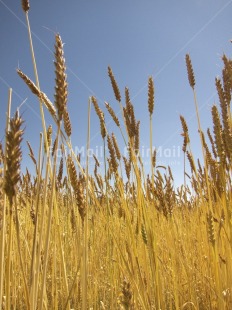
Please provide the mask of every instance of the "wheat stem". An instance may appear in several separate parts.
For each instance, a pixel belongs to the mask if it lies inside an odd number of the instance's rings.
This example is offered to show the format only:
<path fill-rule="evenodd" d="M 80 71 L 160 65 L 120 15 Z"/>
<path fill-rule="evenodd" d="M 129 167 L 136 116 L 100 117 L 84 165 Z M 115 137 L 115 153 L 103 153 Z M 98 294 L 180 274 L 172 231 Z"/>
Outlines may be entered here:
<path fill-rule="evenodd" d="M 48 261 L 49 247 L 51 231 L 52 217 L 54 204 L 55 194 L 55 189 L 56 173 L 57 153 L 57 147 L 58 149 L 60 130 L 61 122 L 59 122 L 58 125 L 57 134 L 56 139 L 57 139 L 55 148 L 55 152 L 53 165 L 52 180 L 52 186 L 51 199 L 49 204 L 48 219 L 48 223 L 45 238 L 45 249 L 43 269 L 42 281 L 41 288 L 40 301 L 38 310 L 42 310 L 43 306 L 45 289 L 46 280 L 47 272 L 47 265 Z"/>
<path fill-rule="evenodd" d="M 30 47 L 32 60 L 33 66 L 36 82 L 38 89 L 40 89 L 39 79 L 38 74 L 37 68 L 35 55 L 34 50 L 32 37 L 31 32 L 29 17 L 28 12 L 25 13 L 26 19 L 28 32 Z M 41 99 L 39 99 L 40 108 L 40 112 L 41 116 L 43 130 L 45 143 L 46 147 L 45 152 L 49 151 L 48 150 L 46 128 L 46 126 L 44 114 L 43 107 Z"/>
<path fill-rule="evenodd" d="M 4 192 L 4 197 L 2 221 L 2 228 L 0 232 L 0 250 L 1 248 L 0 255 L 0 309 L 2 309 L 3 291 L 3 287 L 4 269 L 5 271 L 4 264 L 5 245 L 6 231 L 6 209 L 7 197 L 5 193 Z M 9 130 L 10 117 L 11 111 L 12 94 L 12 90 L 10 87 L 8 94 L 8 104 L 6 120 L 6 132 L 10 131 Z M 7 166 L 6 165 L 6 155 L 5 153 L 4 160 L 4 177 L 5 175 Z M 5 141 L 5 151 L 6 149 L 6 139 Z"/>
<path fill-rule="evenodd" d="M 4 255 L 5 251 L 6 225 L 6 218 L 7 198 L 6 193 L 4 193 L 3 217 L 2 220 L 1 241 L 0 268 L 0 310 L 2 306 L 3 288 L 4 268 Z M 10 88 L 8 92 L 8 99 L 6 123 L 6 132 L 8 132 L 10 128 L 10 118 L 11 110 L 12 92 L 12 88 Z M 6 268 L 7 275 L 6 273 L 6 278 L 10 280 L 10 261 L 11 257 L 8 257 L 7 262 Z M 6 291 L 7 295 L 6 304 L 10 303 L 9 299 L 10 299 L 9 289 L 10 290 L 9 286 L 7 283 Z M 7 165 L 6 162 L 6 153 L 5 153 L 4 160 L 4 177 L 6 174 Z M 6 152 L 6 145 L 7 141 L 5 139 L 5 152 Z M 9 247 L 7 251 L 9 254 Z M 9 244 L 10 246 L 11 242 L 11 240 Z M 10 231 L 11 233 L 11 228 Z"/>
<path fill-rule="evenodd" d="M 35 268 L 37 260 L 39 260 L 39 255 L 36 256 L 36 247 L 38 244 L 37 236 L 38 234 L 38 223 L 39 225 L 38 218 L 38 213 L 40 202 L 40 197 L 41 177 L 42 153 L 43 139 L 42 133 L 40 133 L 40 146 L 39 151 L 38 166 L 37 173 L 38 179 L 36 195 L 36 203 L 35 201 L 36 207 L 36 217 L 35 222 L 34 237 L 33 241 L 32 258 L 31 264 L 30 285 L 30 301 L 31 309 L 36 309 L 35 288 L 36 269 Z"/>
<path fill-rule="evenodd" d="M 23 278 L 24 287 L 25 287 L 26 302 L 28 310 L 30 310 L 31 309 L 30 304 L 29 292 L 28 290 L 26 277 L 25 272 L 24 264 L 23 264 L 21 248 L 20 235 L 20 226 L 19 221 L 18 210 L 16 200 L 14 196 L 15 204 L 16 222 L 16 233 L 18 249 L 20 265 Z"/>
<path fill-rule="evenodd" d="M 82 306 L 82 310 L 88 309 L 87 308 L 87 302 L 88 294 L 87 296 L 88 290 L 88 218 L 89 198 L 89 158 L 90 138 L 90 123 L 91 101 L 89 97 L 88 106 L 88 117 L 87 138 L 87 144 L 86 165 L 86 213 L 84 221 L 84 238 L 83 259 L 83 288 L 82 293 L 83 291 Z"/>

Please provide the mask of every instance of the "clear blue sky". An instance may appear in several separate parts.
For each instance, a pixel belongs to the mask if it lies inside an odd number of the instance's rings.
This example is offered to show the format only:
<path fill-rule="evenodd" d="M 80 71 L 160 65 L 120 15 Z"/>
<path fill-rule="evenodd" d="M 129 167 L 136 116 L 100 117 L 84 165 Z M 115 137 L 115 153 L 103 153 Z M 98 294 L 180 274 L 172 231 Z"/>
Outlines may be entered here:
<path fill-rule="evenodd" d="M 149 147 L 149 129 L 147 105 L 147 77 L 153 75 L 155 82 L 155 105 L 153 135 L 153 146 L 174 149 L 182 146 L 181 127 L 179 119 L 180 114 L 184 115 L 188 123 L 192 141 L 192 147 L 196 155 L 200 155 L 193 98 L 188 82 L 185 64 L 185 54 L 190 53 L 196 77 L 196 86 L 203 128 L 211 127 L 210 109 L 213 103 L 219 101 L 215 92 L 214 78 L 221 73 L 222 63 L 220 58 L 224 52 L 231 56 L 232 48 L 230 41 L 232 37 L 232 1 L 222 0 L 181 0 L 175 1 L 159 0 L 119 0 L 115 1 L 98 0 L 40 1 L 30 0 L 31 7 L 29 14 L 40 81 L 41 88 L 53 101 L 54 87 L 54 69 L 53 60 L 54 32 L 59 32 L 64 43 L 65 56 L 68 69 L 69 97 L 68 108 L 70 112 L 73 129 L 72 143 L 80 148 L 86 140 L 88 96 L 95 94 L 106 115 L 106 121 L 110 120 L 103 106 L 104 101 L 109 101 L 115 111 L 119 112 L 107 74 L 107 65 L 111 66 L 123 95 L 125 86 L 129 87 L 136 114 L 141 121 L 141 146 Z M 24 14 L 21 8 L 21 1 L 9 0 L 0 0 L 0 40 L 1 44 L 0 71 L 0 139 L 4 136 L 5 116 L 9 86 L 13 88 L 13 112 L 27 98 L 26 102 L 21 109 L 26 126 L 25 139 L 30 141 L 33 148 L 37 153 L 41 125 L 38 102 L 16 74 L 17 66 L 34 80 L 34 78 Z M 167 158 L 163 156 L 158 161 L 166 165 L 170 164 L 177 177 L 177 183 L 181 181 L 183 167 L 181 158 Z M 91 137 L 91 148 L 101 145 L 98 119 L 92 112 Z M 24 144 L 24 165 L 31 166 L 31 160 L 26 156 L 27 150 Z M 110 132 L 116 130 L 111 121 L 108 127 Z M 51 118 L 47 117 L 47 125 Z"/>

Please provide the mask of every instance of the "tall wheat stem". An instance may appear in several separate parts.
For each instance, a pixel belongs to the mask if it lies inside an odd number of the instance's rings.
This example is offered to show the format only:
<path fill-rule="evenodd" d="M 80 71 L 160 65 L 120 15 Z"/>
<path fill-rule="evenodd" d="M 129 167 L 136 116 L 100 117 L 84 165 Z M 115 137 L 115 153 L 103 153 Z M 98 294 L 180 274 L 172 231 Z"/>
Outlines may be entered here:
<path fill-rule="evenodd" d="M 7 205 L 6 207 L 7 201 L 7 197 L 5 193 L 4 194 L 3 214 L 2 217 L 2 226 L 0 240 L 0 250 L 1 248 L 0 255 L 0 309 L 2 309 L 3 291 L 3 287 L 4 269 L 5 271 L 4 265 L 5 245 L 5 241 L 6 233 L 5 228 L 6 230 L 6 211 Z M 10 87 L 8 94 L 8 104 L 6 120 L 6 131 L 10 130 L 9 129 L 9 125 L 11 110 L 12 90 Z M 4 162 L 4 174 L 5 176 L 6 168 L 6 157 L 5 155 Z M 5 142 L 5 152 L 6 150 L 6 140 Z M 10 274 L 7 274 L 8 279 L 10 276 Z"/>
<path fill-rule="evenodd" d="M 211 193 L 209 184 L 208 171 L 208 163 L 207 158 L 205 152 L 202 135 L 202 131 L 201 126 L 197 100 L 195 88 L 193 87 L 192 87 L 194 95 L 194 101 L 196 110 L 198 126 L 198 131 L 199 129 L 201 143 L 202 153 L 204 161 L 206 179 L 207 193 L 208 193 L 209 207 L 210 212 L 213 212 L 212 202 L 211 197 Z M 214 255 L 213 256 L 214 260 L 215 272 L 215 278 L 217 287 L 220 292 L 222 291 L 221 278 L 220 280 L 219 273 L 219 259 L 218 246 L 216 243 L 213 248 L 214 252 L 213 250 Z M 224 309 L 223 302 L 223 301 L 220 295 L 219 297 L 219 301 L 220 309 Z"/>
<path fill-rule="evenodd" d="M 211 193 L 209 184 L 208 171 L 208 165 L 206 156 L 205 152 L 204 147 L 202 136 L 202 129 L 200 120 L 200 116 L 199 113 L 197 100 L 195 88 L 193 88 L 194 100 L 196 112 L 198 125 L 198 129 L 199 131 L 201 144 L 202 152 L 204 163 L 205 169 L 206 181 L 209 203 L 210 210 L 212 211 L 212 206 Z"/>
<path fill-rule="evenodd" d="M 43 137 L 41 132 L 40 134 L 40 146 L 39 150 L 38 169 L 38 184 L 36 198 L 36 219 L 34 232 L 33 247 L 32 254 L 31 271 L 30 282 L 31 280 L 30 291 L 30 301 L 31 309 L 35 309 L 36 308 L 35 291 L 35 281 L 36 271 L 35 267 L 36 265 L 36 261 L 39 260 L 39 256 L 36 257 L 37 236 L 38 232 L 38 224 L 39 226 L 38 217 L 38 213 L 40 201 L 40 196 L 41 176 L 41 167 L 42 153 Z"/>
<path fill-rule="evenodd" d="M 91 101 L 89 98 L 88 105 L 88 118 L 87 139 L 87 144 L 86 165 L 86 213 L 84 221 L 84 239 L 83 260 L 83 293 L 82 310 L 88 309 L 87 308 L 87 301 L 88 295 L 87 297 L 88 287 L 88 214 L 89 194 L 89 158 L 90 138 L 90 119 L 91 105 Z"/>
<path fill-rule="evenodd" d="M 14 198 L 15 202 L 15 206 L 16 222 L 15 221 L 16 229 L 16 233 L 18 249 L 21 272 L 22 272 L 24 286 L 25 288 L 26 302 L 28 310 L 30 310 L 31 309 L 30 304 L 29 292 L 28 290 L 26 277 L 25 273 L 25 269 L 23 264 L 21 248 L 20 235 L 20 225 L 19 221 L 18 210 L 15 196 Z M 10 207 L 13 208 L 13 205 Z"/>
<path fill-rule="evenodd" d="M 153 138 L 152 129 L 152 115 L 150 115 L 150 122 L 149 120 L 150 126 L 150 154 L 151 170 L 152 184 L 152 188 L 154 188 L 154 175 L 153 160 L 152 161 L 153 157 L 153 140 L 152 136 Z"/>
<path fill-rule="evenodd" d="M 38 309 L 41 310 L 43 309 L 43 302 L 45 289 L 47 268 L 49 249 L 50 237 L 51 233 L 52 215 L 52 214 L 56 191 L 55 187 L 56 175 L 57 154 L 57 150 L 59 142 L 60 130 L 61 124 L 61 120 L 58 124 L 55 149 L 54 156 L 53 168 L 52 179 L 52 187 L 51 198 L 49 206 L 48 218 L 48 222 L 45 239 L 44 261 L 43 268 L 42 282 L 41 287 L 41 291 L 39 307 Z"/>
<path fill-rule="evenodd" d="M 10 211 L 9 218 L 9 225 L 8 242 L 7 255 L 6 274 L 6 309 L 9 310 L 11 309 L 11 297 L 10 299 L 11 291 L 10 292 L 11 284 L 11 265 L 12 247 L 12 243 L 13 217 L 12 211 Z"/>
<path fill-rule="evenodd" d="M 40 87 L 38 74 L 36 62 L 34 51 L 32 38 L 30 26 L 28 11 L 26 13 L 25 11 L 27 25 L 29 38 L 30 47 L 32 59 L 33 66 L 35 78 L 36 80 L 36 85 L 40 91 Z M 46 130 L 46 126 L 44 114 L 42 102 L 39 98 L 40 110 L 40 111 L 42 123 L 44 137 L 45 147 L 45 152 L 48 153 L 48 147 Z"/>
<path fill-rule="evenodd" d="M 48 181 L 49 177 L 49 173 L 50 167 L 48 163 L 48 155 L 46 158 L 46 171 L 45 175 L 44 186 L 45 190 L 43 194 L 43 198 L 42 205 L 43 205 L 39 227 L 40 230 L 38 244 L 37 252 L 39 256 L 39 257 L 36 262 L 35 271 L 35 282 L 34 287 L 35 285 L 34 299 L 37 304 L 38 291 L 39 285 L 39 273 L 41 265 L 41 253 L 43 240 L 44 232 L 45 215 L 46 211 L 46 207 L 47 191 Z"/>

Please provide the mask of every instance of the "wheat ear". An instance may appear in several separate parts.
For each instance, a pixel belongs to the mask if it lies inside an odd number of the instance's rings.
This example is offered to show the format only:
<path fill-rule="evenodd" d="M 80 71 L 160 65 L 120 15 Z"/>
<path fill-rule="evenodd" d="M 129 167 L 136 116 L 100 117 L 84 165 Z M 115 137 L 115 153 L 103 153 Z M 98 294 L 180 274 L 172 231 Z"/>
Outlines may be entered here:
<path fill-rule="evenodd" d="M 43 101 L 46 107 L 53 116 L 55 116 L 56 111 L 53 105 L 46 95 L 46 94 L 39 90 L 39 88 L 32 82 L 28 76 L 21 71 L 22 70 L 17 69 L 17 71 L 18 75 L 22 78 L 32 92 L 34 94 L 42 101 Z"/>
<path fill-rule="evenodd" d="M 16 186 L 20 179 L 20 165 L 22 157 L 22 153 L 20 145 L 22 141 L 23 130 L 21 128 L 23 121 L 19 116 L 17 112 L 14 117 L 10 121 L 10 128 L 8 132 L 6 132 L 6 163 L 7 167 L 5 176 L 4 189 L 7 195 L 11 205 L 16 194 Z"/>
<path fill-rule="evenodd" d="M 68 93 L 67 86 L 67 81 L 65 60 L 64 56 L 63 45 L 61 38 L 59 34 L 56 35 L 55 50 L 55 63 L 54 61 L 55 67 L 55 77 L 56 75 L 55 83 L 56 81 L 55 88 L 55 105 L 57 109 L 58 117 L 59 120 L 62 120 L 65 108 L 66 108 L 67 102 L 67 97 Z"/>
<path fill-rule="evenodd" d="M 108 74 L 110 78 L 111 82 L 115 97 L 118 102 L 121 102 L 121 96 L 118 85 L 116 81 L 112 70 L 110 66 L 108 66 Z"/>
<path fill-rule="evenodd" d="M 29 11 L 30 7 L 30 5 L 29 0 L 22 0 L 21 2 L 23 11 L 26 13 Z"/>

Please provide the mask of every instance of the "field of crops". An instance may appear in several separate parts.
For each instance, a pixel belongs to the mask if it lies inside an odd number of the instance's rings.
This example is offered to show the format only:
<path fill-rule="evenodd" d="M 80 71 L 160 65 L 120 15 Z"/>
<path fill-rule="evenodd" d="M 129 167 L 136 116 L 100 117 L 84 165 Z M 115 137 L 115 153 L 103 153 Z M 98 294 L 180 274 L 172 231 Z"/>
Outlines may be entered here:
<path fill-rule="evenodd" d="M 218 103 L 212 105 L 209 117 L 212 121 L 212 128 L 203 133 L 198 106 L 194 73 L 190 55 L 186 55 L 186 77 L 192 90 L 198 125 L 198 131 L 203 161 L 191 152 L 191 134 L 184 116 L 180 114 L 180 129 L 183 139 L 182 151 L 184 155 L 184 184 L 176 188 L 171 168 L 156 166 L 156 152 L 153 148 L 152 127 L 155 102 L 155 88 L 152 76 L 148 77 L 147 90 L 147 109 L 150 125 L 150 170 L 147 174 L 140 153 L 140 122 L 135 114 L 128 87 L 122 92 L 119 88 L 112 69 L 108 66 L 108 73 L 114 95 L 121 112 L 120 119 L 110 104 L 105 102 L 105 110 L 119 129 L 115 132 L 109 132 L 105 120 L 105 116 L 96 97 L 90 96 L 88 103 L 87 145 L 90 149 L 90 109 L 94 109 L 98 118 L 104 153 L 104 164 L 94 154 L 95 168 L 90 172 L 88 151 L 83 165 L 80 157 L 74 151 L 71 141 L 72 127 L 67 106 L 68 89 L 63 44 L 60 34 L 56 34 L 54 51 L 55 89 L 54 99 L 49 99 L 39 86 L 39 81 L 31 36 L 29 35 L 35 77 L 29 77 L 21 70 L 16 70 L 25 85 L 38 99 L 42 119 L 38 154 L 35 154 L 29 142 L 27 142 L 30 157 L 35 167 L 36 175 L 21 171 L 22 152 L 21 145 L 24 138 L 24 121 L 19 111 L 12 111 L 11 106 L 12 89 L 9 93 L 5 138 L 0 147 L 0 309 L 83 309 L 145 309 L 167 310 L 171 309 L 232 310 L 232 116 L 230 107 L 232 87 L 232 61 L 227 55 L 222 56 L 223 69 L 220 77 L 215 79 L 215 85 L 218 95 Z M 29 1 L 23 0 L 22 4 L 30 35 L 29 12 Z M 129 154 L 126 158 L 118 145 L 118 139 L 123 139 Z M 54 122 L 48 126 L 44 114 L 44 109 L 48 110 Z M 190 169 L 191 175 L 187 173 L 186 166 Z"/>

